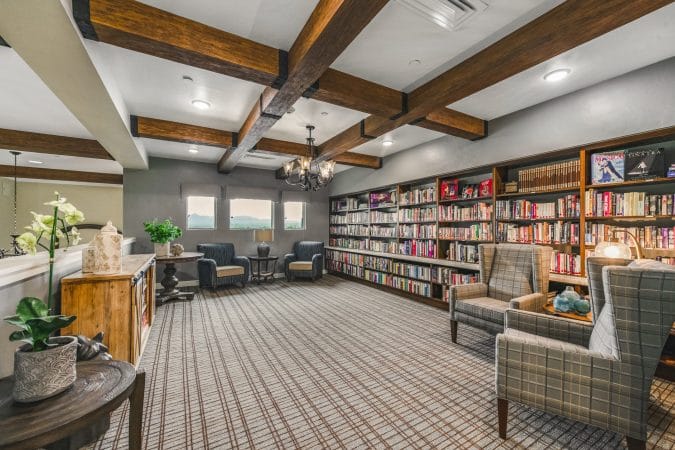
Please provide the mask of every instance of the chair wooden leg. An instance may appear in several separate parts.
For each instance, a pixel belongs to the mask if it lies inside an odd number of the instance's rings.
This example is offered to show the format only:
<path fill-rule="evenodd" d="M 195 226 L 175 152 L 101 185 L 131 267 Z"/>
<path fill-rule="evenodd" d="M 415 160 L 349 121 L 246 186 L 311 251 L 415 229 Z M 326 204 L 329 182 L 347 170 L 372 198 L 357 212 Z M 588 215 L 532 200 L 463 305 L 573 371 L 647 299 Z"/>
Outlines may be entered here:
<path fill-rule="evenodd" d="M 457 322 L 458 321 L 450 319 L 451 331 L 451 339 L 453 343 L 456 343 L 457 341 Z"/>
<path fill-rule="evenodd" d="M 497 400 L 498 417 L 498 421 L 499 435 L 502 439 L 506 439 L 506 435 L 508 414 L 508 400 L 499 398 Z"/>
<path fill-rule="evenodd" d="M 626 440 L 628 449 L 631 450 L 645 450 L 646 448 L 646 442 L 643 440 L 636 439 L 628 436 L 626 436 Z"/>

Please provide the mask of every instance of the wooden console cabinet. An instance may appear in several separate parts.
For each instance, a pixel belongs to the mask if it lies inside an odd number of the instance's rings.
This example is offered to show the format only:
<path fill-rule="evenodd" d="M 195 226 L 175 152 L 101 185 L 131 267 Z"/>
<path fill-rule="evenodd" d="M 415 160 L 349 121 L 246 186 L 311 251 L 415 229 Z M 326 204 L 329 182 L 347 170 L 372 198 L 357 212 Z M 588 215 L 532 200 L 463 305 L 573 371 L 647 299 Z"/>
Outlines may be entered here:
<path fill-rule="evenodd" d="M 61 313 L 67 315 L 76 315 L 77 319 L 68 327 L 61 331 L 65 335 L 81 335 L 92 337 L 102 330 L 105 334 L 104 341 L 114 359 L 127 361 L 137 365 L 146 342 L 154 318 L 155 296 L 155 254 L 150 254 L 123 256 L 121 273 L 109 275 L 84 274 L 80 272 L 64 277 L 61 281 Z"/>

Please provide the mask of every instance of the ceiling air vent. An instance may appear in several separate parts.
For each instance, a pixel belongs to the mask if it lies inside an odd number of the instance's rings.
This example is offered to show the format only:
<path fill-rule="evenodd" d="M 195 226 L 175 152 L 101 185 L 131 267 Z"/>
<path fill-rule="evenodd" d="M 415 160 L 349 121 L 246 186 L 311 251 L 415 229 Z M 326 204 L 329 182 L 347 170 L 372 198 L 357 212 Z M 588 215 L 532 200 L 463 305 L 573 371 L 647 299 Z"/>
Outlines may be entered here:
<path fill-rule="evenodd" d="M 272 160 L 276 159 L 276 157 L 272 156 L 268 156 L 260 154 L 250 153 L 250 152 L 246 154 L 245 153 L 245 158 L 253 159 Z"/>
<path fill-rule="evenodd" d="M 397 0 L 400 4 L 435 24 L 448 30 L 456 30 L 460 27 L 476 17 L 485 10 L 489 6 L 486 0 Z"/>

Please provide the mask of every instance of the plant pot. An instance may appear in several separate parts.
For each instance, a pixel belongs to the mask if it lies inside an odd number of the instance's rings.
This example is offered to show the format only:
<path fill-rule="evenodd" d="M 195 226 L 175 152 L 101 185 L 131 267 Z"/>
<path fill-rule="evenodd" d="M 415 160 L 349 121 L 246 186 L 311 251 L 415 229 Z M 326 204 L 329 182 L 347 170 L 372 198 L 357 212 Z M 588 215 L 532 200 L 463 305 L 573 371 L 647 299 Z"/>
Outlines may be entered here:
<path fill-rule="evenodd" d="M 154 246 L 156 256 L 160 257 L 169 256 L 170 252 L 170 248 L 171 242 L 166 242 L 168 243 L 155 243 Z"/>
<path fill-rule="evenodd" d="M 25 344 L 17 349 L 14 355 L 14 376 L 15 380 L 12 395 L 16 402 L 25 403 L 43 400 L 58 394 L 70 387 L 76 381 L 76 374 L 77 338 L 73 336 L 51 337 L 48 342 L 60 345 L 38 352 L 26 351 L 31 348 L 29 344 Z"/>

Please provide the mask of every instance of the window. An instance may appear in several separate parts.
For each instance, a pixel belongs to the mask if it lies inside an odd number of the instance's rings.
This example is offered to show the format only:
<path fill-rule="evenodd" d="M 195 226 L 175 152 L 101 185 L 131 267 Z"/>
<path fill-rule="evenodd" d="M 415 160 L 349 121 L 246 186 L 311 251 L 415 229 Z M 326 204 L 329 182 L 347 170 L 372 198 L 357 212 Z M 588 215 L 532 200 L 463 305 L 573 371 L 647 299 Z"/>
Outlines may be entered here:
<path fill-rule="evenodd" d="M 230 202 L 230 229 L 239 229 L 243 230 L 256 229 L 273 229 L 273 202 L 269 200 L 233 199 Z"/>
<path fill-rule="evenodd" d="M 212 230 L 216 228 L 215 213 L 215 197 L 201 196 L 187 196 L 187 229 L 197 230 L 204 229 Z"/>
<path fill-rule="evenodd" d="M 284 230 L 305 230 L 305 202 L 284 202 Z"/>

